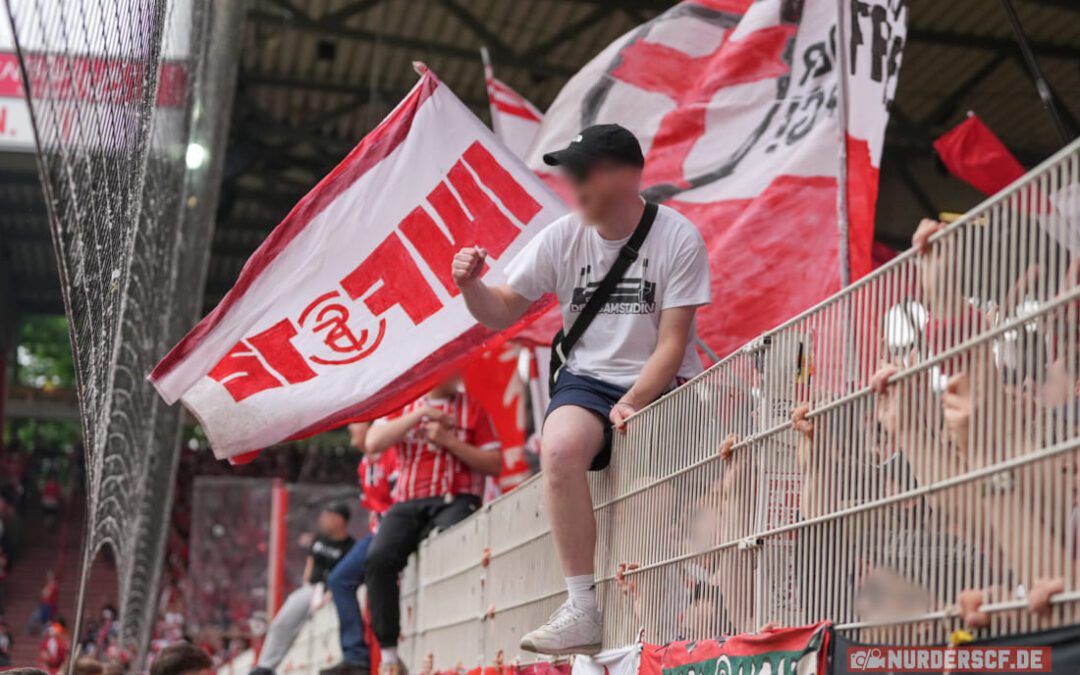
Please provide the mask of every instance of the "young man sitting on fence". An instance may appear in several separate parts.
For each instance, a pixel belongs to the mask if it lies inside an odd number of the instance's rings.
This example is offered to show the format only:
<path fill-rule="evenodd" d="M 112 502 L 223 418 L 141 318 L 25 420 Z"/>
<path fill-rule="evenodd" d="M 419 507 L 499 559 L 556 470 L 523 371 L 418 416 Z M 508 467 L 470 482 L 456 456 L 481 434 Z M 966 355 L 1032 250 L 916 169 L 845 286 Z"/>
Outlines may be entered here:
<path fill-rule="evenodd" d="M 507 284 L 490 288 L 480 279 L 486 254 L 481 248 L 465 248 L 454 257 L 453 275 L 471 313 L 482 323 L 497 330 L 511 326 L 544 293 L 555 292 L 560 303 L 564 328 L 553 344 L 553 375 L 556 379 L 542 434 L 541 453 L 547 511 L 570 597 L 545 624 L 523 637 L 521 649 L 547 654 L 599 652 L 603 628 L 594 585 L 593 559 L 597 531 L 585 472 L 605 468 L 610 460 L 611 426 L 623 431 L 626 419 L 676 384 L 677 379 L 693 377 L 703 369 L 693 344 L 695 308 L 710 302 L 709 261 L 703 240 L 695 226 L 672 209 L 647 203 L 640 195 L 643 158 L 637 138 L 619 125 L 599 125 L 587 128 L 565 148 L 544 156 L 546 164 L 560 167 L 572 185 L 579 210 L 551 224 L 525 247 L 509 267 Z"/>
<path fill-rule="evenodd" d="M 398 476 L 394 491 L 395 503 L 387 510 L 367 552 L 365 572 L 373 630 L 381 648 L 380 671 L 391 675 L 403 672 L 396 650 L 400 629 L 398 575 L 424 538 L 433 531 L 448 528 L 475 512 L 481 504 L 485 477 L 498 475 L 502 469 L 501 446 L 490 419 L 479 403 L 460 391 L 460 377 L 453 377 L 439 384 L 426 395 L 408 405 L 398 414 L 379 420 L 368 430 L 365 444 L 366 452 L 377 455 L 395 449 L 398 460 Z"/>

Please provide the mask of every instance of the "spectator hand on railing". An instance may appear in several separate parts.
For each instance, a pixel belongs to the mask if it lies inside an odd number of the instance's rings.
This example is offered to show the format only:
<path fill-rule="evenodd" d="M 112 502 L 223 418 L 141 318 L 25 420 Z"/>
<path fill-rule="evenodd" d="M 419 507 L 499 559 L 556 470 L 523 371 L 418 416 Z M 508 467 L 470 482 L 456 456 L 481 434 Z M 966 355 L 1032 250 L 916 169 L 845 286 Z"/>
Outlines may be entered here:
<path fill-rule="evenodd" d="M 1033 585 L 1027 596 L 1029 611 L 1041 617 L 1047 617 L 1052 609 L 1051 600 L 1054 595 L 1065 591 L 1065 580 L 1061 577 L 1053 578 L 1040 578 Z"/>
<path fill-rule="evenodd" d="M 625 401 L 618 401 L 612 408 L 609 417 L 616 431 L 622 433 L 626 433 L 626 425 L 628 418 L 637 412 L 633 405 Z"/>
<path fill-rule="evenodd" d="M 924 218 L 920 222 L 912 238 L 912 247 L 920 254 L 925 254 L 930 251 L 930 238 L 947 227 L 946 223 L 932 219 Z"/>

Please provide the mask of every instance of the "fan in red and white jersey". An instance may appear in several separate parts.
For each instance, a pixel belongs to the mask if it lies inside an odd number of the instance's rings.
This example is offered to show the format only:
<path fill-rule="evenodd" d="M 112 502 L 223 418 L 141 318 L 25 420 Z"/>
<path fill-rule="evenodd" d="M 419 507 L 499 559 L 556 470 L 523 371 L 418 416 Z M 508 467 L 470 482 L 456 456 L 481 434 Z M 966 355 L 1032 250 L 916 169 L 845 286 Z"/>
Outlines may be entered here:
<path fill-rule="evenodd" d="M 498 476 L 502 470 L 501 445 L 491 420 L 480 404 L 461 390 L 461 376 L 455 376 L 438 384 L 423 397 L 407 405 L 396 414 L 376 421 L 367 433 L 363 447 L 369 455 L 395 450 L 398 458 L 398 477 L 394 492 L 395 502 L 386 512 L 367 552 L 364 574 L 368 590 L 373 629 L 379 644 L 383 670 L 392 670 L 397 661 L 397 644 L 400 628 L 398 575 L 429 532 L 449 528 L 480 508 L 485 476 Z"/>
<path fill-rule="evenodd" d="M 543 114 L 530 102 L 502 81 L 494 77 L 493 70 L 486 49 L 482 49 L 486 84 L 489 100 L 493 130 L 498 138 L 520 158 L 525 157 L 543 121 Z"/>
<path fill-rule="evenodd" d="M 377 424 L 419 412 L 423 413 L 423 421 L 407 431 L 399 443 L 388 451 L 397 453 L 397 479 L 393 494 L 395 502 L 465 494 L 482 497 L 484 489 L 484 475 L 469 468 L 467 464 L 449 450 L 431 440 L 425 428 L 428 419 L 441 415 L 444 427 L 460 440 L 483 451 L 498 452 L 502 445 L 495 433 L 493 423 L 479 402 L 460 390 L 446 396 L 436 391 L 407 405 L 398 413 L 378 421 Z"/>

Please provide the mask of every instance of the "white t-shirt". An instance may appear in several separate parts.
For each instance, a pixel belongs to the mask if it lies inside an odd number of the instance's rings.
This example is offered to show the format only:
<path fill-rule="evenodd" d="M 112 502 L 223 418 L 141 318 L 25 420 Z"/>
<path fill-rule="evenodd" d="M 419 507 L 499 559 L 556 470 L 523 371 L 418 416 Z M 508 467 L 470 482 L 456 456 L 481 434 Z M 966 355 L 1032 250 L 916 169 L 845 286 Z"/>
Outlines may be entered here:
<path fill-rule="evenodd" d="M 574 374 L 592 377 L 621 387 L 630 387 L 657 346 L 661 310 L 675 307 L 704 305 L 710 302 L 709 264 L 705 244 L 696 227 L 676 211 L 660 205 L 655 220 L 636 261 L 628 268 L 621 283 L 570 353 L 566 368 Z M 576 213 L 570 213 L 544 228 L 510 263 L 507 269 L 509 287 L 527 299 L 536 300 L 545 293 L 554 292 L 558 297 L 565 331 L 572 326 L 586 302 L 616 259 L 621 248 L 630 239 L 604 240 L 594 227 L 583 225 Z M 702 364 L 693 343 L 695 324 L 691 329 L 678 377 L 689 378 L 701 372 Z"/>

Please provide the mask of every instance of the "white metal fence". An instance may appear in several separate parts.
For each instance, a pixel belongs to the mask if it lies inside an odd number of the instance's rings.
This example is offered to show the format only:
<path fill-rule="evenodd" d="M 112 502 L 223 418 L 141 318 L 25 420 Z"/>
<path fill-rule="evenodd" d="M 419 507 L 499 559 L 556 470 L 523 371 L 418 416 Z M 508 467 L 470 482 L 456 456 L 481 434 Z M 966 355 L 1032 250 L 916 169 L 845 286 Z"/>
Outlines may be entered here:
<path fill-rule="evenodd" d="M 608 648 L 632 642 L 642 633 L 652 643 L 754 630 L 768 621 L 794 625 L 828 618 L 859 639 L 907 642 L 943 641 L 960 624 L 954 606 L 960 591 L 983 588 L 994 634 L 1076 622 L 1078 489 L 1080 485 L 1077 420 L 1080 409 L 1080 145 L 1075 143 L 934 237 L 926 253 L 911 252 L 760 338 L 637 415 L 616 443 L 612 467 L 591 477 L 599 537 L 596 564 Z M 426 541 L 403 583 L 404 652 L 415 668 L 431 653 L 438 668 L 517 658 L 520 635 L 543 621 L 563 599 L 562 577 L 543 511 L 540 482 L 535 479 L 485 508 L 465 523 Z M 1064 580 L 1049 617 L 1038 620 L 1021 599 L 1042 579 Z M 793 426 L 791 412 L 803 404 L 810 408 L 805 420 Z M 719 448 L 730 434 L 735 439 L 730 458 L 721 458 Z M 875 375 L 889 383 L 878 392 L 871 388 Z"/>
<path fill-rule="evenodd" d="M 1077 531 L 1080 519 L 1080 143 L 1075 143 L 934 238 L 927 254 L 910 253 L 750 344 L 633 418 L 626 436 L 617 438 L 612 466 L 591 479 L 598 526 L 597 574 L 608 648 L 643 638 L 652 642 L 752 631 L 769 621 L 791 626 L 829 618 L 856 639 L 912 644 L 944 641 L 961 623 L 954 606 L 962 590 L 983 589 L 992 635 L 1078 622 Z M 542 622 L 563 601 L 563 581 L 543 510 L 541 483 L 536 477 L 459 525 L 426 541 L 402 579 L 403 656 L 412 669 L 465 667 L 531 657 L 518 651 L 520 635 Z M 282 672 L 312 672 L 333 660 L 338 650 L 332 605 L 322 610 L 291 652 Z M 1048 617 L 1036 618 L 1022 598 L 1044 578 L 1063 581 Z M 803 404 L 810 410 L 795 426 L 790 413 Z M 875 374 L 889 382 L 879 393 L 871 387 Z M 729 435 L 734 441 L 728 459 L 719 452 Z"/>

